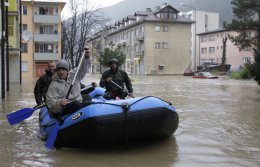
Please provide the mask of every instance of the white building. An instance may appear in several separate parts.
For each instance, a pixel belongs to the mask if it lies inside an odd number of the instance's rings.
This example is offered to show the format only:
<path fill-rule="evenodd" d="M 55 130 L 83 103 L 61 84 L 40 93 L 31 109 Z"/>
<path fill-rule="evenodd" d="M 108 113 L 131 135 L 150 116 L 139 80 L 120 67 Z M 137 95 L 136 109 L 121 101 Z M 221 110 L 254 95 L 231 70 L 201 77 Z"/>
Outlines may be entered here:
<path fill-rule="evenodd" d="M 191 20 L 195 20 L 196 22 L 197 23 L 193 24 L 191 31 L 192 32 L 192 36 L 191 40 L 192 44 L 192 54 L 191 52 L 192 58 L 192 62 L 191 67 L 194 71 L 199 64 L 200 66 L 199 61 L 199 38 L 196 34 L 205 32 L 213 30 L 218 29 L 220 24 L 219 21 L 219 14 L 217 13 L 213 13 L 209 12 L 192 10 L 193 11 L 186 12 L 182 12 L 178 14 L 180 15 Z M 195 35 L 196 37 L 196 42 L 195 39 Z M 195 51 L 196 49 L 196 53 Z"/>

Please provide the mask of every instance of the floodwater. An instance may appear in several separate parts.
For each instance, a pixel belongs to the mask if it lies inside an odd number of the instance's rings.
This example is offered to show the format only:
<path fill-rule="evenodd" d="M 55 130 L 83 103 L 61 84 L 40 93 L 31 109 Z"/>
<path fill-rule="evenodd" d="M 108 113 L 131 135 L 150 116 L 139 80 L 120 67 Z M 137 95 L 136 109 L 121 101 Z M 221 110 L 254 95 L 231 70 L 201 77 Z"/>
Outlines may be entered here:
<path fill-rule="evenodd" d="M 260 88 L 254 80 L 246 81 L 239 81 L 225 78 L 221 78 L 213 80 L 194 79 L 190 77 L 178 76 L 133 76 L 134 81 L 133 86 L 136 97 L 150 95 L 156 96 L 171 102 L 177 109 L 180 119 L 180 123 L 178 129 L 172 137 L 164 140 L 154 142 L 130 143 L 128 152 L 123 145 L 101 148 L 77 149 L 69 148 L 63 148 L 51 151 L 46 149 L 43 142 L 40 138 L 38 125 L 38 112 L 36 111 L 32 117 L 21 123 L 13 126 L 9 125 L 5 117 L 8 113 L 27 107 L 32 107 L 35 105 L 33 93 L 34 81 L 28 79 L 23 81 L 23 85 L 11 85 L 6 99 L 1 101 L 0 116 L 0 167 L 33 166 L 33 167 L 42 166 L 46 167 L 50 166 L 65 167 L 69 166 L 112 167 L 118 166 L 123 167 L 168 167 L 172 166 L 181 167 L 192 167 L 196 166 L 201 167 L 256 167 L 260 166 Z M 92 81 L 99 81 L 100 75 L 96 75 L 88 74 L 84 80 L 84 83 L 88 84 Z"/>

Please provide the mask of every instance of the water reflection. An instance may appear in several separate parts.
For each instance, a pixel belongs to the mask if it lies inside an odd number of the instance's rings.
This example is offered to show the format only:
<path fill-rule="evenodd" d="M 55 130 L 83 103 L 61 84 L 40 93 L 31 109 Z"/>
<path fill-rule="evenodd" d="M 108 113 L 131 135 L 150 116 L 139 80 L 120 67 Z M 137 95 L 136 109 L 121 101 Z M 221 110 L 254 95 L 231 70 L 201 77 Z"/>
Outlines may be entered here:
<path fill-rule="evenodd" d="M 66 149 L 64 148 L 57 153 L 56 156 L 57 161 L 56 162 L 57 166 L 66 166 L 66 163 L 64 163 L 64 159 L 68 160 L 69 163 L 73 161 L 73 165 L 78 166 L 123 166 L 127 167 L 138 166 L 147 166 L 151 167 L 166 166 L 170 166 L 175 163 L 178 157 L 178 150 L 175 138 L 173 137 L 165 140 L 157 141 L 146 141 L 142 143 L 131 143 L 128 151 L 121 145 L 114 146 L 110 146 L 106 148 L 82 149 L 70 149 L 72 148 Z"/>
<path fill-rule="evenodd" d="M 15 126 L 10 126 L 7 122 L 5 115 L 13 111 L 26 107 L 32 107 L 35 105 L 33 93 L 34 80 L 24 80 L 22 86 L 16 85 L 12 85 L 6 99 L 1 101 L 0 112 L 0 162 L 1 166 L 113 166 L 201 166 L 251 166 L 249 167 L 259 166 L 260 148 L 260 134 L 259 130 L 260 126 L 260 87 L 253 81 L 237 81 L 228 79 L 206 80 L 197 80 L 189 77 L 177 76 L 133 76 L 134 81 L 133 84 L 134 92 L 136 97 L 150 95 L 156 96 L 170 102 L 176 107 L 180 117 L 180 124 L 174 136 L 170 139 L 155 142 L 149 141 L 142 143 L 130 143 L 130 150 L 126 151 L 124 145 L 121 144 L 107 148 L 98 148 L 78 149 L 64 148 L 52 151 L 47 150 L 44 146 L 44 142 L 39 139 L 39 133 L 38 112 L 36 112 L 27 120 Z M 86 77 L 83 82 L 89 85 L 92 81 L 99 82 L 100 75 L 86 75 Z"/>

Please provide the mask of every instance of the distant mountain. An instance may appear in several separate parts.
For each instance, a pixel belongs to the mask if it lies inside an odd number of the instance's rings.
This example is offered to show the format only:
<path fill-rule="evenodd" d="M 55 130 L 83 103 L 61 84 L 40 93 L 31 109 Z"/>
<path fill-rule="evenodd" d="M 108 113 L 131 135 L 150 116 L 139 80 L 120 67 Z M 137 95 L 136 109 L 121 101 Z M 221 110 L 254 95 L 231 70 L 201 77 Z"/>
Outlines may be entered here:
<path fill-rule="evenodd" d="M 101 10 L 104 14 L 107 17 L 111 19 L 111 23 L 113 23 L 129 15 L 133 15 L 135 11 L 142 11 L 148 8 L 154 9 L 156 6 L 161 5 L 165 3 L 169 4 L 178 10 L 184 12 L 192 10 L 193 9 L 183 6 L 181 6 L 181 3 L 184 3 L 194 7 L 195 9 L 199 11 L 214 12 L 219 13 L 220 17 L 220 21 L 221 25 L 225 20 L 228 24 L 229 23 L 231 22 L 234 15 L 233 16 L 233 11 L 231 3 L 232 0 L 123 0 L 123 1 L 115 5 L 104 8 Z"/>

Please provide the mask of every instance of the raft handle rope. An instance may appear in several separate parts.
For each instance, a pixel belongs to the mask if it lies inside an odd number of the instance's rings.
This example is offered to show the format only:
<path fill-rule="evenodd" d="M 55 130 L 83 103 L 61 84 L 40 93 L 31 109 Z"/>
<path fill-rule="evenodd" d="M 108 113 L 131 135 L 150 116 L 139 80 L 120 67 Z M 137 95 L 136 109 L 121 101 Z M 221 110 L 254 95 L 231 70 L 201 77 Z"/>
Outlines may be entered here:
<path fill-rule="evenodd" d="M 127 114 L 130 108 L 129 104 L 127 103 L 122 103 L 121 106 L 122 110 L 123 108 L 124 114 L 124 127 L 125 141 L 126 150 L 128 150 L 129 149 L 128 138 L 127 123 Z"/>

